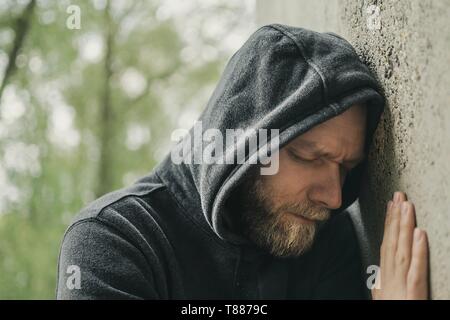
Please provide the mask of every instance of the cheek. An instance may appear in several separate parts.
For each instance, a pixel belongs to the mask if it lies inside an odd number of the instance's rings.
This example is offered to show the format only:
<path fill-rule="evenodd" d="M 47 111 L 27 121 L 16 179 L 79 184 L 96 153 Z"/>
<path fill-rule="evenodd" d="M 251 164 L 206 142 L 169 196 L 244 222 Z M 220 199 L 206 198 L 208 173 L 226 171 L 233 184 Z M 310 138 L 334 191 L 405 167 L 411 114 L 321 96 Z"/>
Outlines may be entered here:
<path fill-rule="evenodd" d="M 269 188 L 275 194 L 283 198 L 291 199 L 293 197 L 297 197 L 305 191 L 310 183 L 311 175 L 307 168 L 304 168 L 300 165 L 289 159 L 287 155 L 283 153 L 280 153 L 280 162 L 279 171 L 274 176 L 265 176 L 265 182 Z"/>

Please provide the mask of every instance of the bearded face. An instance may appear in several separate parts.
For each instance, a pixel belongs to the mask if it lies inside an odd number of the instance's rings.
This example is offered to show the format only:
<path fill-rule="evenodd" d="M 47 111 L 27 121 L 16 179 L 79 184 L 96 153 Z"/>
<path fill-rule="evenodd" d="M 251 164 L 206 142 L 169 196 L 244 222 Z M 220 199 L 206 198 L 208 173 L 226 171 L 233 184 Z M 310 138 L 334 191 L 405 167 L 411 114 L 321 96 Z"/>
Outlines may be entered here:
<path fill-rule="evenodd" d="M 259 175 L 255 172 L 252 176 L 248 178 L 239 189 L 240 201 L 242 205 L 240 212 L 240 222 L 242 231 L 244 235 L 257 245 L 267 250 L 274 256 L 283 257 L 299 256 L 308 250 L 313 244 L 319 225 L 326 221 L 330 215 L 330 210 L 326 208 L 316 206 L 309 201 L 277 202 L 279 198 L 276 191 Z"/>
<path fill-rule="evenodd" d="M 342 189 L 348 173 L 364 159 L 365 132 L 366 128 L 366 107 L 362 105 L 354 105 L 341 114 L 315 126 L 291 141 L 279 150 L 279 171 L 272 175 L 260 175 L 256 166 L 249 171 L 249 175 L 235 192 L 230 201 L 234 207 L 232 211 L 238 222 L 236 226 L 241 229 L 243 235 L 259 246 L 266 249 L 276 256 L 299 256 L 311 248 L 318 229 L 330 216 L 331 210 L 339 209 L 342 204 Z"/>

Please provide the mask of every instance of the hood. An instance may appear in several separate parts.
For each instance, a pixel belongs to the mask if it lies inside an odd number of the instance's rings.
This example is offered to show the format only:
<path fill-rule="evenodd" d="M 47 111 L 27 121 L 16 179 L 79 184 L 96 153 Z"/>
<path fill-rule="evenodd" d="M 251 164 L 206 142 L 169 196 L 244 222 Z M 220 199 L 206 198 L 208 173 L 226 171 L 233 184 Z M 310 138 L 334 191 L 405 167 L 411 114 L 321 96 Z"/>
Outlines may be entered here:
<path fill-rule="evenodd" d="M 279 148 L 314 126 L 340 114 L 356 103 L 365 103 L 368 108 L 368 119 L 366 145 L 367 151 L 384 106 L 384 100 L 378 83 L 365 64 L 362 63 L 351 44 L 341 37 L 332 33 L 320 33 L 305 29 L 276 24 L 259 28 L 232 57 L 229 61 L 218 84 L 200 118 L 202 133 L 209 129 L 218 129 L 225 138 L 226 129 L 279 129 Z M 157 174 L 189 217 L 228 242 L 240 243 L 245 240 L 230 228 L 229 217 L 225 203 L 231 192 L 245 175 L 251 166 L 250 155 L 244 163 L 231 164 L 205 163 L 187 163 L 175 164 L 169 154 L 155 170 Z M 334 212 L 342 212 L 357 199 L 364 162 L 349 172 L 342 190 L 342 206 Z M 191 151 L 193 158 L 205 149 L 208 142 L 192 147 Z M 226 152 L 236 152 L 240 148 L 245 148 L 245 142 L 235 144 L 235 149 Z M 194 127 L 189 132 L 190 137 L 194 137 Z"/>

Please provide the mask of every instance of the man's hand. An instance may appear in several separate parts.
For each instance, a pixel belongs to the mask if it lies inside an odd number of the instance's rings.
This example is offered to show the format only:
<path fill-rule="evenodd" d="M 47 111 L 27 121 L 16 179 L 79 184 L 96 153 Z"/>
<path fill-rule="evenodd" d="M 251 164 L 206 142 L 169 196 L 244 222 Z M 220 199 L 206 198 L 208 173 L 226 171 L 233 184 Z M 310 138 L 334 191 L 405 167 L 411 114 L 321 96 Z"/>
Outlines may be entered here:
<path fill-rule="evenodd" d="M 428 248 L 426 232 L 415 227 L 415 210 L 413 204 L 406 199 L 406 195 L 402 192 L 395 192 L 393 201 L 388 201 L 384 233 L 380 254 L 380 268 L 378 273 L 375 287 L 372 291 L 372 295 L 374 299 L 428 299 Z"/>

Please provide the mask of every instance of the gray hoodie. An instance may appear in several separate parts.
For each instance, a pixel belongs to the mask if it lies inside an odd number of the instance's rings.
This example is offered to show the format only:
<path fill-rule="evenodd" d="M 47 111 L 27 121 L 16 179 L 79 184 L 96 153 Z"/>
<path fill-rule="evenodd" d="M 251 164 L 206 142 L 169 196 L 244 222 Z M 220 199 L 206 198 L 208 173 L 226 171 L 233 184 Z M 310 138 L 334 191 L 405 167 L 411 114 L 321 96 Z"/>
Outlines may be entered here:
<path fill-rule="evenodd" d="M 342 190 L 342 207 L 332 212 L 332 217 L 320 231 L 312 248 L 300 257 L 278 258 L 257 247 L 231 227 L 229 207 L 226 202 L 231 193 L 249 170 L 251 153 L 244 163 L 228 164 L 210 163 L 175 163 L 169 155 L 149 174 L 130 187 L 107 194 L 83 209 L 66 231 L 61 248 L 58 270 L 57 299 L 97 298 L 130 299 L 136 298 L 155 299 L 328 299 L 366 298 L 365 283 L 362 276 L 358 244 L 350 217 L 345 209 L 358 198 L 364 161 L 348 174 Z M 366 146 L 367 153 L 384 105 L 379 85 L 366 66 L 361 62 L 352 46 L 340 36 L 281 25 L 269 25 L 258 29 L 230 59 L 216 88 L 200 118 L 203 131 L 214 127 L 225 135 L 226 129 L 278 129 L 280 147 L 312 127 L 341 113 L 356 103 L 365 103 L 368 107 L 368 120 Z M 234 146 L 233 152 L 246 147 L 247 140 L 241 139 Z M 192 149 L 193 156 L 202 150 L 198 147 Z"/>

